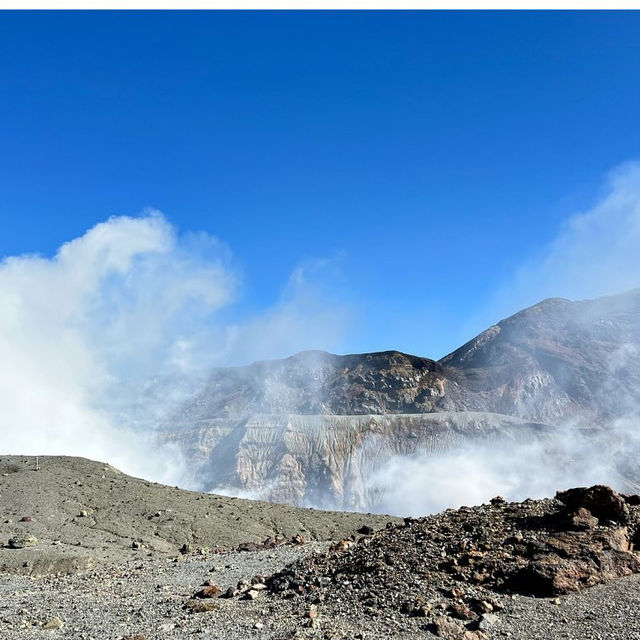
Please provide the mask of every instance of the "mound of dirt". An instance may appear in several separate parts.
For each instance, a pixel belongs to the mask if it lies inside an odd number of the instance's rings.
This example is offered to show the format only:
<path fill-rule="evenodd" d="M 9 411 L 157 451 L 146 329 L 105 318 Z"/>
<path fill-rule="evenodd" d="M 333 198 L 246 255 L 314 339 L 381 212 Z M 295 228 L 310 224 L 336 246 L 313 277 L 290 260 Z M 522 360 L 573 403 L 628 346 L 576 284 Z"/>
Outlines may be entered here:
<path fill-rule="evenodd" d="M 39 574 L 74 571 L 105 562 L 117 562 L 151 555 L 178 556 L 180 551 L 206 554 L 216 550 L 234 548 L 242 544 L 263 545 L 268 538 L 279 545 L 297 535 L 306 540 L 333 540 L 351 534 L 365 523 L 372 521 L 381 527 L 393 517 L 322 511 L 187 491 L 127 476 L 110 465 L 74 457 L 41 457 L 1 456 L 0 461 L 0 570 Z"/>
<path fill-rule="evenodd" d="M 406 519 L 402 525 L 390 524 L 381 531 L 340 541 L 329 552 L 306 557 L 270 577 L 265 583 L 272 593 L 287 598 L 304 598 L 310 606 L 320 606 L 326 615 L 377 617 L 390 614 L 425 619 L 425 624 L 439 636 L 451 638 L 482 638 L 485 631 L 499 620 L 496 613 L 504 608 L 509 594 L 555 597 L 634 573 L 640 573 L 640 555 L 633 550 L 640 530 L 639 496 L 624 497 L 608 487 L 596 486 L 558 493 L 555 499 L 507 503 L 499 496 L 489 504 L 471 508 L 465 507 L 422 519 Z"/>

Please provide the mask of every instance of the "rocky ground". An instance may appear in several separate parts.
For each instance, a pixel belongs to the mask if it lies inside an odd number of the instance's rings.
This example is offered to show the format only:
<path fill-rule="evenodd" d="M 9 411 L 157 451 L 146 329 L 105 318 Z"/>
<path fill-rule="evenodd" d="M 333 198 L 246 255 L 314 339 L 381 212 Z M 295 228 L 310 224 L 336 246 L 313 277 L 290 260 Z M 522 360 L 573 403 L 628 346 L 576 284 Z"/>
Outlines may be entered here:
<path fill-rule="evenodd" d="M 278 535 L 287 538 L 300 534 L 307 540 L 331 540 L 350 534 L 365 523 L 375 522 L 378 527 L 396 519 L 386 516 L 322 511 L 186 491 L 127 476 L 109 465 L 74 457 L 39 457 L 0 456 L 0 541 L 7 541 L 16 534 L 32 535 L 40 541 L 35 548 L 17 549 L 0 548 L 0 570 L 42 574 L 90 567 L 99 563 L 138 560 L 146 555 L 175 557 L 184 544 L 197 551 L 209 552 L 217 548 L 230 549 L 241 543 L 259 541 Z"/>
<path fill-rule="evenodd" d="M 266 640 L 439 637 L 454 640 L 483 640 L 487 638 L 553 639 L 640 638 L 636 613 L 640 604 L 640 555 L 634 551 L 640 537 L 640 497 L 622 496 L 604 486 L 559 493 L 555 499 L 507 503 L 498 498 L 487 504 L 404 521 L 367 515 L 312 511 L 186 492 L 130 478 L 105 465 L 72 458 L 41 458 L 39 471 L 34 471 L 35 459 L 3 457 L 0 461 L 1 536 L 6 545 L 0 549 L 0 638 L 156 639 L 167 638 L 262 638 Z"/>

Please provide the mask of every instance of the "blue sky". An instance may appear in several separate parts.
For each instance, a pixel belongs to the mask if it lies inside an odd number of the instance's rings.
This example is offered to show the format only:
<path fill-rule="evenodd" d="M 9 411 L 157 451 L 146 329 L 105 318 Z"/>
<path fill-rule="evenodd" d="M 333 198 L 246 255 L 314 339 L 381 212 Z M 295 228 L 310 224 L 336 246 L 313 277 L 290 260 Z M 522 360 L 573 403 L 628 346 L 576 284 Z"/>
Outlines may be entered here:
<path fill-rule="evenodd" d="M 640 156 L 640 13 L 528 12 L 149 12 L 3 12 L 0 23 L 0 256 L 37 252 L 50 256 L 60 245 L 114 214 L 138 214 L 148 206 L 161 210 L 180 231 L 206 231 L 228 244 L 234 266 L 242 275 L 242 294 L 226 313 L 235 318 L 250 317 L 277 301 L 291 273 L 301 264 L 319 264 L 314 277 L 323 296 L 351 307 L 353 317 L 339 342 L 307 346 L 357 351 L 395 348 L 437 358 L 470 337 L 492 313 L 490 302 L 515 273 L 557 237 L 567 217 L 594 206 L 608 171 Z M 560 285 L 553 295 L 570 295 Z"/>

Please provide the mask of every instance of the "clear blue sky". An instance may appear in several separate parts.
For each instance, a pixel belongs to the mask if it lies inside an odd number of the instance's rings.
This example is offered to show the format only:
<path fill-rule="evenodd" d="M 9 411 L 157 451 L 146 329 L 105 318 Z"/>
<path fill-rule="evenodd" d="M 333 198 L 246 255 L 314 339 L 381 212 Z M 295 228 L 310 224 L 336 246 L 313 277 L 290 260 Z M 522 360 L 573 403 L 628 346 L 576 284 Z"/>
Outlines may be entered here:
<path fill-rule="evenodd" d="M 273 301 L 298 262 L 315 258 L 339 258 L 341 295 L 353 301 L 360 314 L 345 349 L 351 351 L 392 348 L 438 357 L 465 338 L 462 327 L 506 277 L 556 234 L 565 217 L 591 202 L 606 171 L 640 154 L 640 13 L 363 12 L 114 12 L 0 13 L 0 256 L 34 251 L 46 254 L 112 214 L 136 214 L 149 205 L 161 210 L 182 230 L 206 230 L 227 242 L 245 276 L 245 290 L 237 314 L 250 313 Z"/>

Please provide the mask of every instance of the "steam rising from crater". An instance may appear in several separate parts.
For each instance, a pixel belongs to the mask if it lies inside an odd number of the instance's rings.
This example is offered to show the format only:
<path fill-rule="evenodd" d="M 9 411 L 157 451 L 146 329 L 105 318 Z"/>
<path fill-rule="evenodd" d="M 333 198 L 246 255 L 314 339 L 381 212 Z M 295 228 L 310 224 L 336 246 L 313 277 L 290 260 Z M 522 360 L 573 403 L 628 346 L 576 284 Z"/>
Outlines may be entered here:
<path fill-rule="evenodd" d="M 638 381 L 629 375 L 629 364 L 637 364 L 640 351 L 640 335 L 634 333 L 616 350 L 606 355 L 603 378 L 598 400 L 613 408 L 611 418 L 596 431 L 593 421 L 586 419 L 559 424 L 552 436 L 525 443 L 502 442 L 478 443 L 435 456 L 420 455 L 395 457 L 383 465 L 369 479 L 370 488 L 382 496 L 376 507 L 383 512 L 418 515 L 464 504 L 476 504 L 499 494 L 514 500 L 550 496 L 557 490 L 573 486 L 601 483 L 611 484 L 622 490 L 637 492 L 640 488 L 640 410 Z M 590 298 L 634 289 L 640 286 L 640 164 L 633 162 L 618 167 L 609 175 L 603 197 L 589 210 L 569 218 L 554 240 L 533 259 L 524 264 L 497 292 L 489 307 L 475 317 L 474 325 L 479 328 L 488 320 L 507 315 L 547 297 Z M 636 306 L 619 309 L 620 313 L 637 314 Z M 586 317 L 576 317 L 576 322 L 592 320 Z"/>
<path fill-rule="evenodd" d="M 179 234 L 161 213 L 149 212 L 140 217 L 113 217 L 62 246 L 52 258 L 30 255 L 4 258 L 0 266 L 0 453 L 80 455 L 107 461 L 128 472 L 172 484 L 191 484 L 179 448 L 158 443 L 153 429 L 205 384 L 207 371 L 211 366 L 287 355 L 307 348 L 337 349 L 344 329 L 346 312 L 336 301 L 318 294 L 308 277 L 309 267 L 295 269 L 280 301 L 254 317 L 222 322 L 218 313 L 240 297 L 242 280 L 226 247 L 208 234 Z M 435 455 L 418 454 L 382 459 L 368 471 L 364 488 L 376 497 L 377 510 L 416 515 L 464 503 L 477 503 L 500 493 L 509 498 L 537 497 L 571 485 L 604 482 L 618 484 L 637 475 L 638 409 L 629 392 L 628 362 L 637 361 L 640 345 L 635 335 L 609 355 L 609 373 L 601 389 L 619 412 L 596 436 L 588 433 L 593 424 L 562 424 L 553 436 L 530 442 L 478 443 Z M 583 298 L 640 286 L 640 164 L 627 164 L 612 173 L 605 196 L 589 211 L 572 217 L 537 259 L 528 261 L 499 291 L 482 317 L 494 320 L 547 296 Z M 280 413 L 288 410 L 280 386 L 273 386 L 265 396 L 278 398 Z M 321 406 L 321 402 L 310 398 L 309 407 Z"/>
<path fill-rule="evenodd" d="M 140 217 L 114 217 L 88 230 L 85 234 L 63 245 L 52 258 L 33 255 L 6 257 L 0 264 L 0 449 L 2 453 L 79 455 L 109 462 L 130 473 L 174 484 L 186 478 L 180 451 L 154 443 L 152 428 L 174 407 L 195 392 L 211 365 L 246 358 L 250 354 L 280 356 L 307 345 L 310 339 L 336 344 L 342 329 L 341 309 L 329 315 L 330 302 L 318 299 L 302 268 L 297 268 L 280 301 L 265 312 L 242 322 L 219 322 L 217 312 L 237 299 L 241 280 L 232 263 L 229 250 L 215 238 L 202 233 L 179 235 L 162 214 L 151 211 Z"/>

